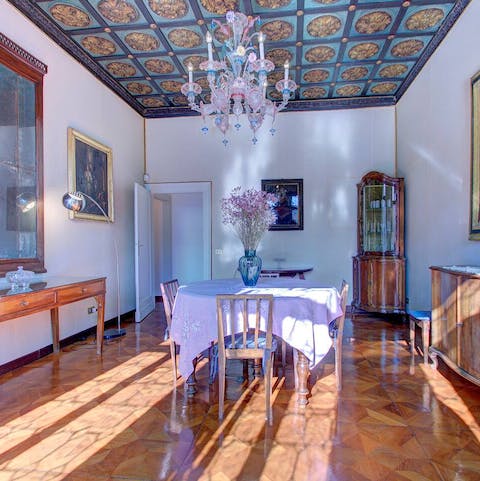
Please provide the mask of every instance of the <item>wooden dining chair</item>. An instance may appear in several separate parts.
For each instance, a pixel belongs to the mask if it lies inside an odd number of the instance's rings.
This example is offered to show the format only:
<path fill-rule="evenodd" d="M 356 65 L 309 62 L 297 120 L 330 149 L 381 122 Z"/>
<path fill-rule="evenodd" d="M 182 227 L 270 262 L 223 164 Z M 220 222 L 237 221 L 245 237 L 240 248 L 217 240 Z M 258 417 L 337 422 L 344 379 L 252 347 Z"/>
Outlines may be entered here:
<path fill-rule="evenodd" d="M 235 294 L 231 295 L 216 295 L 217 308 L 218 342 L 219 390 L 219 420 L 223 419 L 224 410 L 226 359 L 238 359 L 242 360 L 255 359 L 262 359 L 265 384 L 266 420 L 272 425 L 271 389 L 272 385 L 274 354 L 277 346 L 272 334 L 273 324 L 272 312 L 273 300 L 273 294 L 252 294 L 248 295 Z M 249 316 L 255 319 L 255 327 L 249 327 Z M 266 322 L 265 330 L 261 330 L 262 313 Z M 226 337 L 225 332 L 230 332 Z"/>
<path fill-rule="evenodd" d="M 275 337 L 281 341 L 282 364 L 283 372 L 285 376 L 286 360 L 286 341 L 281 338 L 277 336 Z M 259 277 L 262 278 L 280 278 L 280 274 L 277 272 L 261 272 Z"/>
<path fill-rule="evenodd" d="M 177 377 L 176 349 L 176 345 L 171 336 L 172 313 L 175 297 L 179 287 L 179 283 L 177 279 L 172 280 L 160 283 L 160 285 L 167 324 L 167 330 L 164 338 L 169 339 L 170 345 L 170 353 L 172 362 L 172 366 L 174 385 L 176 385 Z"/>
<path fill-rule="evenodd" d="M 349 287 L 346 281 L 343 280 L 340 292 L 342 315 L 335 319 L 330 326 L 330 334 L 332 338 L 335 355 L 335 370 L 337 390 L 341 392 L 342 386 L 342 355 L 343 335 L 347 300 Z"/>

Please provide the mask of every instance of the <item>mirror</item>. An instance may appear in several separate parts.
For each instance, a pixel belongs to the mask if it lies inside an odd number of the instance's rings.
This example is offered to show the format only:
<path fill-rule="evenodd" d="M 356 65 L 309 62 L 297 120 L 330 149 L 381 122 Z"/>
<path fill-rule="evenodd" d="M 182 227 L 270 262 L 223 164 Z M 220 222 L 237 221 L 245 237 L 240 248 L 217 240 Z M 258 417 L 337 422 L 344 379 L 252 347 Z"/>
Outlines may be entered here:
<path fill-rule="evenodd" d="M 0 120 L 0 275 L 21 265 L 26 269 L 45 273 L 44 263 L 43 226 L 43 141 L 42 128 L 43 106 L 43 75 L 47 72 L 47 67 L 0 33 Z"/>

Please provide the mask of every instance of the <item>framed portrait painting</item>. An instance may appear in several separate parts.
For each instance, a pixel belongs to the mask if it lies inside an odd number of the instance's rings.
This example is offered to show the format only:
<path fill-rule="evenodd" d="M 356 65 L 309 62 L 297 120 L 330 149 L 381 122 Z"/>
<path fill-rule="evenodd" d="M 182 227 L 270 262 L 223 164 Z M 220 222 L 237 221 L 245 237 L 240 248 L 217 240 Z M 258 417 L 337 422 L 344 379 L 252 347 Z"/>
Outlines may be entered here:
<path fill-rule="evenodd" d="M 274 207 L 276 214 L 276 220 L 269 230 L 303 230 L 303 179 L 270 179 L 261 181 L 261 186 L 262 190 L 276 195 L 278 200 Z"/>
<path fill-rule="evenodd" d="M 76 218 L 114 222 L 113 197 L 112 152 L 110 148 L 69 127 L 68 132 L 68 157 L 69 191 L 83 193 L 86 198 L 86 208 L 81 212 L 70 211 L 70 218 Z"/>
<path fill-rule="evenodd" d="M 471 151 L 471 185 L 470 208 L 470 227 L 469 240 L 480 240 L 480 134 L 479 130 L 480 128 L 479 122 L 480 110 L 480 71 L 471 79 L 472 96 L 471 94 L 472 109 L 471 142 L 472 142 Z"/>

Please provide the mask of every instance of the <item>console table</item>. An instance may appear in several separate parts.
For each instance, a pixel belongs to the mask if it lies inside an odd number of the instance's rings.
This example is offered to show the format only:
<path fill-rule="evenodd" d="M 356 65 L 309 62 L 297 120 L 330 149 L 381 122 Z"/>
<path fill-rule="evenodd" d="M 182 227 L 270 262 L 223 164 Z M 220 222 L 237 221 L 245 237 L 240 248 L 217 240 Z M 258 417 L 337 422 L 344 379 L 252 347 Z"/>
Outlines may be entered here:
<path fill-rule="evenodd" d="M 432 319 L 431 323 L 432 335 L 432 346 L 428 350 L 436 368 L 438 355 L 454 371 L 475 384 L 480 386 L 480 289 L 480 267 L 462 266 L 431 266 L 432 282 Z"/>
<path fill-rule="evenodd" d="M 105 294 L 105 277 L 97 278 L 42 277 L 33 280 L 28 289 L 12 290 L 5 280 L 0 281 L 0 322 L 43 311 L 50 310 L 53 347 L 55 353 L 59 352 L 59 307 L 64 305 L 92 297 L 97 301 L 97 354 L 101 354 L 103 346 Z"/>
<path fill-rule="evenodd" d="M 268 267 L 262 268 L 261 272 L 265 274 L 277 274 L 281 277 L 295 277 L 297 274 L 300 279 L 305 279 L 304 274 L 313 270 L 314 267 L 306 266 L 304 267 L 277 267 L 279 268 L 272 267 Z"/>

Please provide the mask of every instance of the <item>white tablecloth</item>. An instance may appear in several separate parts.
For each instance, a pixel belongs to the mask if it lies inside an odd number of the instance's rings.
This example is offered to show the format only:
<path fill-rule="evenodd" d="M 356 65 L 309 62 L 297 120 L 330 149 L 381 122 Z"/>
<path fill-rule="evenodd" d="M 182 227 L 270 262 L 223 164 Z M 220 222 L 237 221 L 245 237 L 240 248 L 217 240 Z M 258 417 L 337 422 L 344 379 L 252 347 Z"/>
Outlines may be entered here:
<path fill-rule="evenodd" d="M 178 367 L 180 373 L 186 379 L 193 371 L 192 360 L 217 339 L 216 294 L 273 294 L 273 333 L 285 340 L 288 344 L 304 353 L 309 360 L 312 368 L 325 356 L 331 346 L 331 340 L 328 331 L 328 323 L 342 314 L 340 295 L 335 287 L 321 287 L 309 281 L 290 278 L 261 278 L 256 287 L 245 287 L 241 279 L 228 279 L 201 281 L 180 287 L 177 293 L 173 310 L 171 335 L 175 342 L 181 346 Z"/>

